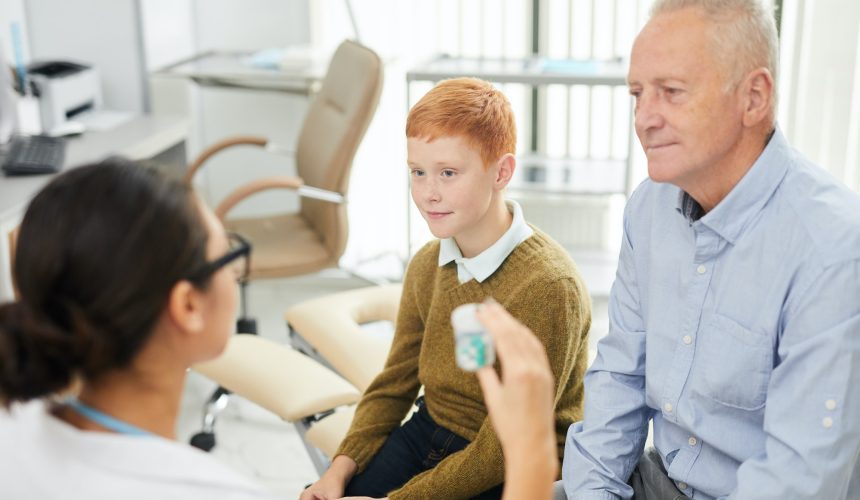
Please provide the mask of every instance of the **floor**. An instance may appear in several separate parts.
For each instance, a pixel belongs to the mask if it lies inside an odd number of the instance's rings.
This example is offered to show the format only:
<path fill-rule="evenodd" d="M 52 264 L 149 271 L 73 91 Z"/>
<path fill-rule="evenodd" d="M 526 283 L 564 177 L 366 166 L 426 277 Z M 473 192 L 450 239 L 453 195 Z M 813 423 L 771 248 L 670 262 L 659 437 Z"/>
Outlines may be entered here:
<path fill-rule="evenodd" d="M 217 444 L 212 454 L 245 475 L 258 481 L 268 490 L 281 498 L 296 499 L 306 485 L 316 480 L 318 476 L 293 426 L 280 420 L 272 414 L 238 397 L 232 397 L 229 406 L 219 415 L 216 426 Z M 310 298 L 368 285 L 368 283 L 339 271 L 329 271 L 315 276 L 280 280 L 255 281 L 248 290 L 250 316 L 257 318 L 259 335 L 287 344 L 287 333 L 282 313 L 290 305 Z M 191 371 L 187 380 L 182 411 L 178 425 L 178 438 L 185 442 L 200 429 L 203 405 L 215 387 L 214 383 Z M 595 342 L 607 332 L 606 298 L 593 298 L 593 322 L 589 352 L 593 359 Z"/>

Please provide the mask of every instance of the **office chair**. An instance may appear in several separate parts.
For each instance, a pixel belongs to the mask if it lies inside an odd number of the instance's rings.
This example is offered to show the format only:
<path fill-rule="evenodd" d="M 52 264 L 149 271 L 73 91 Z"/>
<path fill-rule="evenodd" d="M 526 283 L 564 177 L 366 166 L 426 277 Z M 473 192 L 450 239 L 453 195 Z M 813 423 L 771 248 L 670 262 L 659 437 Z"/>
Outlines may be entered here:
<path fill-rule="evenodd" d="M 255 246 L 249 279 L 297 276 L 336 266 L 346 247 L 348 229 L 345 199 L 353 158 L 375 112 L 383 84 L 383 65 L 375 52 L 355 42 L 343 41 L 335 52 L 317 94 L 313 97 L 301 128 L 295 150 L 296 176 L 277 176 L 254 180 L 235 189 L 215 209 L 216 215 L 223 220 L 226 228 L 247 238 Z M 247 218 L 228 218 L 229 211 L 242 201 L 257 193 L 276 189 L 292 190 L 300 196 L 299 212 Z M 189 183 L 210 157 L 233 146 L 248 145 L 262 147 L 275 154 L 286 149 L 272 144 L 265 137 L 238 136 L 225 139 L 204 150 L 188 169 L 184 180 Z M 215 446 L 214 427 L 217 414 L 225 407 L 229 392 L 220 387 L 207 402 L 202 431 L 192 438 L 192 445 L 207 451 Z M 255 333 L 257 324 L 246 317 L 239 329 L 239 333 Z"/>
<path fill-rule="evenodd" d="M 400 284 L 371 287 L 347 291 L 307 301 L 292 307 L 286 313 L 293 339 L 302 336 L 301 348 L 291 348 L 251 335 L 237 335 L 231 338 L 224 354 L 214 360 L 195 366 L 195 370 L 226 388 L 265 408 L 295 426 L 318 473 L 324 472 L 348 429 L 361 394 L 383 368 L 390 346 L 390 339 L 373 335 L 360 325 L 377 321 L 395 321 L 401 290 Z M 306 349 L 311 349 L 313 356 L 323 356 L 322 364 L 306 355 Z"/>

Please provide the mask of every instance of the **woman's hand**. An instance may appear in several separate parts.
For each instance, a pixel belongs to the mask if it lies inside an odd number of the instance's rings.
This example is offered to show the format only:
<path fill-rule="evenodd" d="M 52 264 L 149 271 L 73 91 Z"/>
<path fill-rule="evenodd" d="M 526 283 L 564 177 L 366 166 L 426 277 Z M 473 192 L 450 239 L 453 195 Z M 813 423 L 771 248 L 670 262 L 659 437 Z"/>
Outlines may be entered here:
<path fill-rule="evenodd" d="M 506 459 L 505 498 L 551 498 L 552 484 L 557 475 L 558 465 L 553 406 L 553 392 L 554 380 L 544 348 L 532 332 L 509 314 L 502 306 L 490 299 L 479 308 L 477 316 L 495 342 L 495 347 L 501 366 L 501 380 L 492 367 L 481 368 L 477 373 L 491 420 L 498 436 Z"/>

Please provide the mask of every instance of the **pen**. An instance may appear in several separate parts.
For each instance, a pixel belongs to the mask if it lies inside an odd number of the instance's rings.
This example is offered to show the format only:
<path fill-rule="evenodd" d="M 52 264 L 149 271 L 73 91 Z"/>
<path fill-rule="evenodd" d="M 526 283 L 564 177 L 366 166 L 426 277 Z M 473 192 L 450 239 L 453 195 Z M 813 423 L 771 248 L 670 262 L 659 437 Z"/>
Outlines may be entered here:
<path fill-rule="evenodd" d="M 27 82 L 26 68 L 24 62 L 22 41 L 20 25 L 19 22 L 11 22 L 11 36 L 15 60 L 16 66 L 16 72 L 18 79 L 19 87 L 21 95 L 28 95 L 26 84 Z"/>

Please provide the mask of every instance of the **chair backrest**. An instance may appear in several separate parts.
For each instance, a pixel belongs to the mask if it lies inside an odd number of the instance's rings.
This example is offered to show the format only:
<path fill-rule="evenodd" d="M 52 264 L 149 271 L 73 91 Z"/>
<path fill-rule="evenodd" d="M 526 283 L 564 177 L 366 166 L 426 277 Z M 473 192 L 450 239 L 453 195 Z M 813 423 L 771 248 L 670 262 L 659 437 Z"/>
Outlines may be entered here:
<path fill-rule="evenodd" d="M 383 67 L 379 56 L 370 49 L 351 41 L 344 41 L 334 53 L 319 91 L 311 102 L 299 136 L 296 151 L 297 173 L 308 185 L 346 194 L 352 162 L 359 145 L 375 112 L 383 84 Z M 339 257 L 345 249 L 348 229 L 345 206 L 304 198 L 299 212 L 321 233 L 328 251 Z"/>

